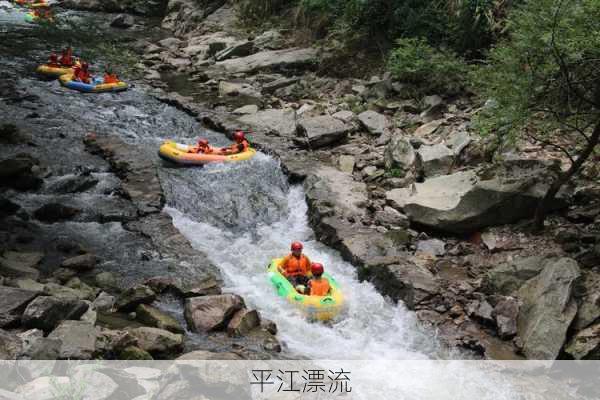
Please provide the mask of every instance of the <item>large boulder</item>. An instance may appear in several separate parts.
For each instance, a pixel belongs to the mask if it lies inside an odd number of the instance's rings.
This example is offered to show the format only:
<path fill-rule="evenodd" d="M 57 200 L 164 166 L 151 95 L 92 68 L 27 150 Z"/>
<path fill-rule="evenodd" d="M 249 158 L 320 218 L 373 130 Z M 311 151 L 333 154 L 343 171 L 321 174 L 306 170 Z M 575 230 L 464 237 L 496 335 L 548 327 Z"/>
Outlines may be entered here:
<path fill-rule="evenodd" d="M 39 296 L 28 304 L 22 316 L 22 323 L 25 327 L 41 329 L 48 332 L 55 328 L 61 321 L 71 319 L 75 320 L 81 317 L 88 309 L 88 304 L 81 300 L 70 298 L 60 298 L 49 296 Z"/>
<path fill-rule="evenodd" d="M 136 319 L 142 323 L 150 326 L 170 331 L 176 333 L 184 333 L 184 330 L 178 321 L 169 315 L 155 308 L 144 304 L 139 304 L 136 309 Z"/>
<path fill-rule="evenodd" d="M 29 278 L 35 280 L 37 280 L 39 276 L 39 272 L 36 268 L 43 258 L 45 254 L 37 252 L 17 252 L 9 251 L 4 253 L 2 257 L 0 257 L 0 275 L 11 278 Z"/>
<path fill-rule="evenodd" d="M 170 332 L 162 329 L 150 327 L 140 327 L 129 331 L 138 341 L 138 347 L 145 351 L 146 351 L 156 358 L 169 358 L 182 351 L 183 346 L 183 335 Z"/>
<path fill-rule="evenodd" d="M 134 311 L 138 305 L 143 304 L 149 304 L 153 302 L 156 298 L 155 292 L 151 290 L 148 286 L 142 285 L 136 285 L 129 288 L 122 293 L 118 298 L 116 304 L 117 309 L 124 311 Z"/>
<path fill-rule="evenodd" d="M 390 170 L 394 170 L 397 172 L 397 176 L 403 177 L 412 171 L 419 169 L 420 161 L 410 142 L 400 135 L 394 135 L 386 147 L 384 154 L 385 169 Z"/>
<path fill-rule="evenodd" d="M 263 70 L 275 70 L 299 68 L 305 68 L 312 65 L 317 60 L 317 50 L 312 48 L 292 48 L 288 49 L 271 51 L 262 51 L 249 56 L 217 62 L 214 67 L 216 72 L 221 73 L 224 71 L 230 74 L 241 73 L 248 73 Z"/>
<path fill-rule="evenodd" d="M 300 135 L 304 135 L 310 148 L 316 148 L 340 142 L 341 140 L 345 139 L 352 127 L 333 117 L 325 115 L 316 117 L 303 119 L 298 122 L 298 130 Z"/>
<path fill-rule="evenodd" d="M 39 292 L 8 287 L 4 286 L 0 286 L 0 328 L 9 327 L 18 324 L 21 315 L 27 306 L 34 298 L 38 296 Z"/>
<path fill-rule="evenodd" d="M 236 312 L 244 307 L 244 303 L 242 298 L 236 295 L 230 294 L 225 294 L 221 295 L 215 295 L 187 298 L 185 304 L 185 317 L 190 329 L 195 332 L 208 332 L 225 328 L 228 323 Z"/>
<path fill-rule="evenodd" d="M 574 283 L 580 276 L 580 269 L 575 260 L 567 258 L 561 258 L 548 263 L 540 274 L 526 282 L 519 290 L 517 296 L 522 302 L 517 322 L 517 330 L 523 346 L 523 352 L 530 359 L 556 359 L 565 341 L 567 331 L 577 312 L 577 305 L 571 295 Z"/>
<path fill-rule="evenodd" d="M 256 310 L 251 310 L 243 309 L 236 312 L 228 324 L 227 329 L 228 334 L 234 336 L 243 336 L 249 333 L 251 330 L 260 326 L 260 316 Z"/>
<path fill-rule="evenodd" d="M 533 161 L 520 163 L 516 162 L 507 162 L 502 166 L 490 170 L 470 171 L 462 171 L 449 175 L 432 178 L 411 188 L 394 189 L 386 193 L 388 204 L 401 210 L 414 222 L 438 230 L 461 234 L 470 233 L 488 226 L 507 224 L 532 215 L 549 187 L 550 178 L 546 174 L 547 170 L 541 163 Z M 565 206 L 565 202 L 560 196 L 550 204 L 550 209 L 556 209 Z"/>
<path fill-rule="evenodd" d="M 62 359 L 73 359 L 86 360 L 92 358 L 96 349 L 96 339 L 98 334 L 98 330 L 94 325 L 87 322 L 81 321 L 68 320 L 63 322 L 54 329 L 48 336 L 49 339 L 61 340 L 61 344 L 58 356 Z"/>
<path fill-rule="evenodd" d="M 584 359 L 597 360 L 600 358 L 600 323 L 591 326 L 575 334 L 565 348 L 565 352 L 569 354 L 574 358 L 578 360 Z"/>
<path fill-rule="evenodd" d="M 297 129 L 296 124 L 296 112 L 292 109 L 270 109 L 247 115 L 242 116 L 237 120 L 252 127 L 255 129 L 265 130 L 265 131 L 274 133 L 280 136 L 289 137 L 294 137 Z"/>
<path fill-rule="evenodd" d="M 552 262 L 552 259 L 546 259 L 540 256 L 533 256 L 524 258 L 516 258 L 501 264 L 488 271 L 484 276 L 482 283 L 483 290 L 490 294 L 495 294 L 510 295 L 516 291 L 528 280 L 539 274 L 544 268 L 548 262 Z"/>
<path fill-rule="evenodd" d="M 364 111 L 357 116 L 360 122 L 369 133 L 376 135 L 381 135 L 385 133 L 388 133 L 391 128 L 391 124 L 387 117 L 374 111 Z"/>

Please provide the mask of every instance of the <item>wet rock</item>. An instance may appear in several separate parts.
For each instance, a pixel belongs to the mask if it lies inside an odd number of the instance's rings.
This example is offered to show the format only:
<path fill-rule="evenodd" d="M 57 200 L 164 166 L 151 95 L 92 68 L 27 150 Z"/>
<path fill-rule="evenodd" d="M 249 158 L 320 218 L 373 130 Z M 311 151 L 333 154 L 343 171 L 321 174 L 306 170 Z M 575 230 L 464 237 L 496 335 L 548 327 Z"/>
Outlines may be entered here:
<path fill-rule="evenodd" d="M 33 329 L 24 332 L 18 335 L 22 341 L 22 349 L 18 356 L 18 359 L 23 360 L 55 360 L 59 358 L 60 354 L 60 349 L 62 344 L 61 340 L 54 338 L 45 338 L 43 331 L 37 329 Z"/>
<path fill-rule="evenodd" d="M 116 302 L 115 296 L 112 296 L 105 292 L 101 292 L 92 303 L 92 306 L 95 310 L 103 312 L 111 312 Z"/>
<path fill-rule="evenodd" d="M 38 296 L 39 292 L 14 288 L 5 286 L 0 286 L 0 328 L 9 327 L 18 324 L 21 315 L 27 306 L 34 298 Z"/>
<path fill-rule="evenodd" d="M 292 109 L 272 109 L 262 111 L 249 115 L 245 115 L 239 118 L 238 121 L 257 129 L 263 130 L 267 132 L 271 132 L 277 135 L 287 137 L 294 137 L 297 129 L 296 126 L 296 112 Z"/>
<path fill-rule="evenodd" d="M 517 299 L 512 297 L 502 297 L 497 303 L 493 310 L 493 314 L 498 330 L 498 335 L 503 339 L 509 339 L 515 336 L 517 332 L 517 319 L 519 311 L 519 303 Z"/>
<path fill-rule="evenodd" d="M 292 48 L 288 49 L 271 51 L 262 51 L 249 56 L 217 62 L 214 67 L 216 73 L 220 74 L 224 71 L 230 74 L 241 73 L 248 73 L 263 70 L 274 70 L 300 68 L 304 68 L 311 65 L 316 61 L 317 51 L 312 48 L 303 49 L 299 48 Z"/>
<path fill-rule="evenodd" d="M 230 294 L 225 294 L 221 295 L 216 295 L 187 298 L 185 304 L 185 317 L 190 329 L 195 332 L 207 332 L 225 328 L 227 324 L 236 312 L 244 307 L 244 303 L 242 298 L 236 295 Z"/>
<path fill-rule="evenodd" d="M 353 128 L 341 121 L 330 116 L 319 116 L 317 117 L 301 119 L 298 123 L 298 131 L 299 135 L 304 135 L 310 148 L 316 148 L 338 143 L 347 137 L 348 132 Z"/>
<path fill-rule="evenodd" d="M 395 170 L 398 177 L 404 177 L 410 172 L 420 168 L 420 161 L 411 144 L 406 139 L 399 135 L 396 135 L 392 137 L 385 150 L 384 155 L 385 168 L 388 170 Z"/>
<path fill-rule="evenodd" d="M 538 275 L 552 259 L 548 259 L 538 256 L 519 258 L 501 264 L 487 272 L 483 279 L 482 286 L 487 293 L 496 294 L 509 295 L 517 290 L 528 280 Z"/>
<path fill-rule="evenodd" d="M 146 325 L 170 331 L 176 333 L 184 333 L 184 330 L 176 319 L 155 308 L 143 304 L 139 304 L 136 309 L 136 319 L 140 322 Z"/>
<path fill-rule="evenodd" d="M 17 355 L 22 351 L 22 342 L 20 338 L 16 335 L 10 332 L 0 329 L 0 359 L 7 360 L 16 359 Z"/>
<path fill-rule="evenodd" d="M 540 274 L 526 282 L 518 291 L 518 297 L 522 302 L 517 323 L 518 334 L 523 344 L 523 352 L 530 359 L 556 359 L 565 341 L 567 329 L 573 320 L 577 311 L 577 305 L 571 297 L 574 281 L 580 277 L 580 271 L 576 262 L 568 258 L 560 258 L 548 263 Z"/>
<path fill-rule="evenodd" d="M 129 346 L 124 349 L 119 355 L 119 359 L 126 360 L 153 360 L 153 358 L 147 351 L 143 350 L 138 347 L 134 346 Z"/>
<path fill-rule="evenodd" d="M 0 160 L 0 187 L 5 186 L 20 190 L 32 190 L 40 188 L 43 182 L 33 171 L 35 166 L 40 162 L 28 155 L 20 155 L 9 159 Z"/>
<path fill-rule="evenodd" d="M 272 93 L 280 89 L 287 87 L 296 83 L 300 81 L 300 78 L 296 77 L 289 78 L 283 77 L 270 82 L 263 85 L 262 90 L 265 93 Z"/>
<path fill-rule="evenodd" d="M 430 298 L 439 292 L 439 284 L 431 272 L 424 267 L 406 260 L 397 259 L 391 258 L 388 260 L 384 259 L 374 259 L 359 272 L 360 279 L 366 279 L 374 283 L 379 290 L 384 294 L 389 296 L 396 301 L 402 300 L 409 309 L 413 310 L 415 306 Z M 386 264 L 389 262 L 396 262 L 396 264 Z"/>
<path fill-rule="evenodd" d="M 426 177 L 432 177 L 438 175 L 448 174 L 454 164 L 454 153 L 442 143 L 430 146 L 422 146 L 417 150 L 421 159 L 424 172 Z"/>
<path fill-rule="evenodd" d="M 253 329 L 260 326 L 260 316 L 256 310 L 251 310 L 243 309 L 238 311 L 237 311 L 229 322 L 227 326 L 227 333 L 232 336 L 243 336 L 249 333 Z"/>
<path fill-rule="evenodd" d="M 263 318 L 261 318 L 261 327 L 267 331 L 269 333 L 273 335 L 276 335 L 278 331 L 277 326 L 273 321 Z"/>
<path fill-rule="evenodd" d="M 92 254 L 85 254 L 70 258 L 63 261 L 61 265 L 64 268 L 72 269 L 81 272 L 90 271 L 96 266 L 97 260 L 96 256 Z"/>
<path fill-rule="evenodd" d="M 117 278 L 113 273 L 109 272 L 101 272 L 95 276 L 95 279 L 96 285 L 102 288 L 107 289 L 113 289 L 118 288 L 118 282 Z"/>
<path fill-rule="evenodd" d="M 8 216 L 13 215 L 18 212 L 21 208 L 19 205 L 5 198 L 0 196 L 0 218 Z"/>
<path fill-rule="evenodd" d="M 163 329 L 148 327 L 143 327 L 139 328 L 136 328 L 129 331 L 138 341 L 138 347 L 149 353 L 155 358 L 169 358 L 181 352 L 183 345 L 183 335 L 172 333 Z"/>
<path fill-rule="evenodd" d="M 407 228 L 409 225 L 409 221 L 407 217 L 403 214 L 396 210 L 390 207 L 386 206 L 380 211 L 376 211 L 374 216 L 377 223 L 387 228 L 393 228 L 398 227 Z"/>
<path fill-rule="evenodd" d="M 358 119 L 363 126 L 367 129 L 369 133 L 376 135 L 381 135 L 388 131 L 391 127 L 390 123 L 386 116 L 373 111 L 366 111 L 358 114 Z"/>
<path fill-rule="evenodd" d="M 254 48 L 254 43 L 251 41 L 243 41 L 230 46 L 225 49 L 220 51 L 215 54 L 215 61 L 223 61 L 235 57 L 244 57 L 249 55 L 253 52 Z"/>
<path fill-rule="evenodd" d="M 49 223 L 53 223 L 67 220 L 71 219 L 81 212 L 80 210 L 72 207 L 57 203 L 50 203 L 46 204 L 34 211 L 34 217 L 39 220 L 43 222 Z"/>
<path fill-rule="evenodd" d="M 2 257 L 0 257 L 0 275 L 12 278 L 30 278 L 34 280 L 37 280 L 39 276 L 39 272 L 36 268 L 45 255 L 43 253 L 35 252 L 19 252 L 9 251 L 4 253 Z"/>
<path fill-rule="evenodd" d="M 445 246 L 445 242 L 441 240 L 437 239 L 431 239 L 427 240 L 422 240 L 417 243 L 417 252 L 418 252 L 434 256 L 442 256 L 446 253 Z"/>
<path fill-rule="evenodd" d="M 136 285 L 130 288 L 129 288 L 122 293 L 117 299 L 116 308 L 121 311 L 131 311 L 135 310 L 138 305 L 143 304 L 149 304 L 153 302 L 156 298 L 156 294 L 148 287 L 144 285 Z"/>
<path fill-rule="evenodd" d="M 48 336 L 49 339 L 61 340 L 59 355 L 60 359 L 73 359 L 86 360 L 91 359 L 96 349 L 96 339 L 98 332 L 94 325 L 86 322 L 70 320 L 63 322 L 54 329 Z"/>
<path fill-rule="evenodd" d="M 208 277 L 197 280 L 189 279 L 181 279 L 177 277 L 171 277 L 159 276 L 146 280 L 145 284 L 158 293 L 171 292 L 180 297 L 193 297 L 209 295 L 216 295 L 221 294 L 221 289 L 217 281 L 213 277 Z"/>
<path fill-rule="evenodd" d="M 600 357 L 600 324 L 595 324 L 575 334 L 565 348 L 565 352 L 569 354 L 577 360 L 598 360 Z"/>
<path fill-rule="evenodd" d="M 488 226 L 507 224 L 532 215 L 540 200 L 544 195 L 548 187 L 548 179 L 544 178 L 546 169 L 532 161 L 531 165 L 508 164 L 491 171 L 462 171 L 450 175 L 431 178 L 422 183 L 417 183 L 414 188 L 395 189 L 386 193 L 388 204 L 401 210 L 414 222 L 439 230 L 455 233 L 469 233 Z M 551 210 L 565 206 L 565 202 L 560 196 L 550 205 Z"/>
<path fill-rule="evenodd" d="M 28 304 L 22 316 L 22 323 L 25 327 L 32 328 L 37 328 L 49 332 L 63 320 L 75 320 L 81 317 L 88 309 L 88 305 L 84 302 L 80 300 L 71 298 L 60 298 L 49 296 L 39 296 Z"/>
<path fill-rule="evenodd" d="M 117 15 L 111 22 L 109 26 L 122 29 L 126 29 L 131 27 L 135 24 L 135 20 L 134 19 L 131 15 L 125 14 L 119 14 L 121 15 Z"/>
<path fill-rule="evenodd" d="M 348 174 L 352 174 L 353 173 L 356 162 L 356 160 L 354 156 L 346 155 L 341 155 L 338 160 L 338 164 L 340 171 L 341 171 Z"/>
<path fill-rule="evenodd" d="M 259 109 L 257 105 L 251 104 L 235 109 L 233 112 L 234 114 L 241 115 L 255 114 L 257 113 Z"/>

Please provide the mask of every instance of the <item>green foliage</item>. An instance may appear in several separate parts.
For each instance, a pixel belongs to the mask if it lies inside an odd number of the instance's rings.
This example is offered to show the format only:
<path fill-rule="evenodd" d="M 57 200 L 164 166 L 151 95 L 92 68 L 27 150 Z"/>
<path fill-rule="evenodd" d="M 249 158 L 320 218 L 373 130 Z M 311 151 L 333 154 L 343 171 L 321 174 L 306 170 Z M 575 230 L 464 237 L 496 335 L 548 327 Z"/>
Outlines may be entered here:
<path fill-rule="evenodd" d="M 468 70 L 467 64 L 450 51 L 444 50 L 437 50 L 430 46 L 425 39 L 398 39 L 396 48 L 391 52 L 388 62 L 388 67 L 394 78 L 412 85 L 413 96 L 431 93 L 455 93 L 462 89 L 465 75 Z"/>
<path fill-rule="evenodd" d="M 509 20 L 510 38 L 491 51 L 488 64 L 475 71 L 473 79 L 483 99 L 492 99 L 478 116 L 478 126 L 483 133 L 495 133 L 503 141 L 511 141 L 524 135 L 556 148 L 571 156 L 578 151 L 578 144 L 585 144 L 591 128 L 600 121 L 600 67 L 597 61 L 600 57 L 600 3 L 596 0 L 530 0 L 512 14 Z M 558 129 L 561 136 L 555 137 Z"/>
<path fill-rule="evenodd" d="M 405 173 L 405 172 L 403 169 L 399 168 L 392 168 L 386 171 L 386 175 L 390 177 L 404 177 Z"/>

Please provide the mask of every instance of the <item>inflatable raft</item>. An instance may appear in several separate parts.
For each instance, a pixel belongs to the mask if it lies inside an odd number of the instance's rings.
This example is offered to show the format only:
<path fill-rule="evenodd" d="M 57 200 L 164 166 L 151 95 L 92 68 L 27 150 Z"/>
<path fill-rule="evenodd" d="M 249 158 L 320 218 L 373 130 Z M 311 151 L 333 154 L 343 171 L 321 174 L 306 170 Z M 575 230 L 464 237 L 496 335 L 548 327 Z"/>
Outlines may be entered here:
<path fill-rule="evenodd" d="M 34 11 L 31 11 L 26 14 L 25 13 L 24 19 L 26 22 L 33 23 L 44 22 L 53 23 L 54 21 L 55 20 L 51 17 L 46 17 L 42 18 L 37 15 L 36 15 Z"/>
<path fill-rule="evenodd" d="M 123 91 L 128 88 L 128 84 L 122 81 L 115 83 L 110 83 L 104 84 L 102 78 L 93 78 L 91 83 L 85 83 L 78 81 L 73 80 L 73 74 L 66 74 L 59 76 L 59 80 L 62 85 L 68 88 L 79 91 L 89 93 L 112 92 Z"/>
<path fill-rule="evenodd" d="M 166 141 L 159 147 L 158 156 L 165 160 L 179 164 L 188 165 L 201 165 L 214 162 L 232 162 L 241 161 L 249 159 L 255 155 L 256 150 L 251 148 L 244 152 L 230 155 L 211 154 L 201 153 L 187 153 L 193 146 L 177 143 L 173 141 Z M 218 152 L 221 148 L 213 148 Z"/>
<path fill-rule="evenodd" d="M 278 258 L 271 261 L 267 268 L 269 278 L 276 290 L 278 296 L 283 297 L 303 311 L 309 319 L 324 321 L 330 320 L 339 314 L 343 307 L 343 296 L 339 284 L 326 271 L 322 276 L 328 279 L 331 287 L 330 293 L 326 296 L 311 296 L 298 293 L 290 282 L 279 272 L 278 267 L 284 258 Z"/>
<path fill-rule="evenodd" d="M 65 66 L 51 66 L 47 64 L 43 64 L 37 67 L 36 72 L 43 75 L 54 77 L 59 77 L 66 74 L 73 75 L 73 68 Z"/>

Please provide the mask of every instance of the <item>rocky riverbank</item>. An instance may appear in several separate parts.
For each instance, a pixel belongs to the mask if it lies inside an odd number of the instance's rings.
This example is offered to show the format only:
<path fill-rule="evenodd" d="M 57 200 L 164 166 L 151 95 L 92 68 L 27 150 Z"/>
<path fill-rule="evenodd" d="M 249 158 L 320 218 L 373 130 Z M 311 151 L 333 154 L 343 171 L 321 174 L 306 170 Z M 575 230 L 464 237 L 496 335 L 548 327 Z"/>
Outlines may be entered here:
<path fill-rule="evenodd" d="M 374 283 L 381 292 L 396 301 L 401 300 L 437 332 L 440 338 L 451 345 L 469 348 L 489 358 L 597 358 L 599 345 L 597 292 L 599 279 L 600 211 L 599 187 L 593 183 L 594 170 L 587 171 L 574 187 L 566 188 L 551 206 L 556 210 L 543 234 L 533 235 L 523 219 L 529 217 L 548 186 L 552 173 L 565 164 L 559 153 L 524 142 L 508 153 L 473 133 L 472 118 L 481 107 L 466 95 L 450 98 L 429 95 L 418 101 L 405 97 L 402 84 L 385 74 L 367 79 L 335 79 L 311 72 L 328 53 L 326 48 L 297 48 L 292 38 L 277 30 L 249 33 L 240 29 L 233 4 L 221 0 L 204 9 L 192 2 L 171 2 L 162 25 L 173 32 L 173 37 L 146 45 L 143 62 L 148 82 L 175 91 L 158 96 L 162 100 L 176 105 L 209 127 L 229 134 L 240 127 L 252 131 L 251 140 L 256 147 L 278 157 L 293 182 L 304 183 L 311 223 L 320 240 L 336 249 L 358 268 L 359 276 Z M 188 77 L 188 87 L 175 86 L 168 77 L 179 74 Z"/>

